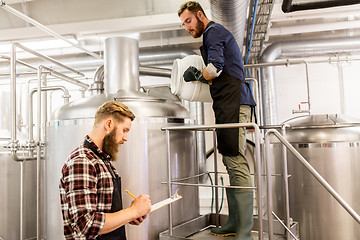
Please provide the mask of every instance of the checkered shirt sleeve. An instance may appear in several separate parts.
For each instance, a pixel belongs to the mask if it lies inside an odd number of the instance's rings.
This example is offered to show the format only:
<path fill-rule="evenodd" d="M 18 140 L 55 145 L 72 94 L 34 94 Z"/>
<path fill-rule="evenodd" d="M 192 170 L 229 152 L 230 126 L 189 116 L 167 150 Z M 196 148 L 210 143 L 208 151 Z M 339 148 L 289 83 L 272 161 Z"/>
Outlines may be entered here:
<path fill-rule="evenodd" d="M 83 145 L 73 151 L 62 169 L 62 176 L 60 182 L 60 186 L 61 207 L 63 215 L 64 227 L 64 234 L 66 239 L 76 239 L 80 240 L 95 239 L 101 230 L 105 222 L 105 213 L 111 210 L 113 186 L 112 178 L 103 161 L 90 149 L 87 146 Z"/>

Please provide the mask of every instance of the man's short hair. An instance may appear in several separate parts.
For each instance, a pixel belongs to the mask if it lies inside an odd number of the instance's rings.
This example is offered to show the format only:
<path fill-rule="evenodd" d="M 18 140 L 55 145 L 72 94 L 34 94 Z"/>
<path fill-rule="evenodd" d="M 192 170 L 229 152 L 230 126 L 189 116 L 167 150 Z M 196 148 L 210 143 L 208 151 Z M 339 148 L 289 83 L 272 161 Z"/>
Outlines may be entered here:
<path fill-rule="evenodd" d="M 125 118 L 126 117 L 130 118 L 132 122 L 135 118 L 135 116 L 127 106 L 119 102 L 115 101 L 108 101 L 99 107 L 95 115 L 95 124 L 99 123 L 102 120 L 107 117 L 113 117 L 116 121 L 121 122 L 123 122 Z"/>
<path fill-rule="evenodd" d="M 191 12 L 196 16 L 198 11 L 201 11 L 204 15 L 206 18 L 206 15 L 202 7 L 198 2 L 194 1 L 189 1 L 181 5 L 180 9 L 178 10 L 178 14 L 179 18 L 180 16 L 186 9 Z"/>

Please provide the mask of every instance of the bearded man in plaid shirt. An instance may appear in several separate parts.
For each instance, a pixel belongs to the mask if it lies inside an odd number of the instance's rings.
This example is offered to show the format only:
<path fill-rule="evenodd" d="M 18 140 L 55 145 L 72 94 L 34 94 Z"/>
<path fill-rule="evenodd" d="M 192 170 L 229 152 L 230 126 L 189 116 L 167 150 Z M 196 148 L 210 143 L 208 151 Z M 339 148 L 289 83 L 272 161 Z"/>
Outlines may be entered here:
<path fill-rule="evenodd" d="M 124 225 L 128 223 L 138 225 L 145 219 L 151 208 L 151 203 L 148 195 L 141 195 L 134 199 L 129 208 L 122 209 L 121 186 L 121 180 L 116 170 L 111 163 L 111 160 L 116 160 L 119 146 L 127 140 L 127 135 L 131 128 L 131 124 L 135 117 L 133 113 L 122 103 L 115 101 L 107 102 L 100 106 L 95 115 L 95 122 L 91 133 L 85 137 L 85 142 L 73 151 L 64 165 L 62 169 L 62 176 L 60 180 L 60 192 L 61 204 L 64 226 L 64 235 L 66 239 L 86 240 L 90 239 L 113 240 L 126 240 Z"/>

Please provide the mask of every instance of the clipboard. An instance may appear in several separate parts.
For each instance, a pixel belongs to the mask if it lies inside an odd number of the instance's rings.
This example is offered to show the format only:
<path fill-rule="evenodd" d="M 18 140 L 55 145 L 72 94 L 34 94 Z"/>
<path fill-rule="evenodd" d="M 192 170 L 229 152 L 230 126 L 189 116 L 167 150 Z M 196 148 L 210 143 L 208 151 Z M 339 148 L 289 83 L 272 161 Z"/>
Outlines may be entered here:
<path fill-rule="evenodd" d="M 151 206 L 151 210 L 150 213 L 157 210 L 174 202 L 182 198 L 182 196 L 178 194 L 178 189 L 177 189 L 174 195 L 169 198 L 168 198 L 164 200 L 154 204 Z"/>

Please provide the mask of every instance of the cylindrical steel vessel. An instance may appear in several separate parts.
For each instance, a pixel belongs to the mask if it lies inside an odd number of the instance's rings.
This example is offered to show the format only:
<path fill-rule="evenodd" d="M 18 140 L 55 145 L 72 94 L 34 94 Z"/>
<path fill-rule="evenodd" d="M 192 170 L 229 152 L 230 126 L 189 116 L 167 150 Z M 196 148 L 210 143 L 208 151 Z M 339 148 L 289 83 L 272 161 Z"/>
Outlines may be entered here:
<path fill-rule="evenodd" d="M 20 215 L 21 175 L 21 163 L 14 161 L 10 152 L 2 147 L 9 142 L 0 138 L 0 190 L 1 194 L 0 201 L 0 239 L 4 239 L 15 240 L 20 239 Z M 25 239 L 33 239 L 36 235 L 36 208 L 33 206 L 36 206 L 36 175 L 33 173 L 36 172 L 36 161 L 23 162 L 24 182 L 24 212 L 23 218 L 24 222 L 23 235 Z M 18 154 L 22 154 L 20 150 Z"/>
<path fill-rule="evenodd" d="M 11 152 L 6 148 L 3 147 L 8 144 L 10 140 L 10 136 L 11 122 L 9 121 L 10 115 L 10 105 L 5 103 L 9 102 L 10 94 L 7 92 L 0 92 L 0 103 L 1 101 L 0 110 L 0 178 L 0 240 L 4 239 L 15 240 L 20 239 L 20 225 L 21 211 L 20 207 L 21 195 L 24 196 L 23 202 L 24 206 L 23 217 L 23 237 L 26 239 L 32 239 L 36 237 L 36 206 L 36 178 L 36 161 L 16 162 L 13 158 Z M 20 143 L 24 143 L 24 136 L 18 131 L 18 139 Z M 17 150 L 17 154 L 20 156 L 25 153 L 21 150 Z M 21 176 L 23 176 L 23 191 L 21 188 Z"/>
<path fill-rule="evenodd" d="M 287 139 L 299 152 L 322 176 L 359 215 L 360 211 L 360 177 L 359 173 L 360 169 L 360 121 L 356 119 L 352 119 L 344 116 L 323 114 L 325 115 L 313 115 L 304 117 L 287 122 L 288 126 L 284 135 Z M 290 151 L 287 152 L 288 162 L 290 204 L 290 215 L 295 221 L 299 222 L 300 232 L 300 238 L 308 240 L 350 240 L 357 239 L 360 234 L 360 229 L 359 225 L 333 197 L 322 186 L 295 157 Z M 274 143 L 272 148 L 274 161 L 279 161 L 282 157 L 281 152 L 281 148 L 278 143 Z M 275 194 L 274 201 L 274 205 L 278 208 L 284 202 L 280 192 L 277 193 L 273 192 Z M 282 184 L 282 180 L 277 180 L 277 183 Z M 282 172 L 282 170 L 276 170 L 277 173 Z M 279 190 L 282 186 L 276 186 Z M 277 211 L 283 212 L 282 208 Z"/>
<path fill-rule="evenodd" d="M 63 232 L 60 207 L 58 186 L 62 167 L 70 152 L 83 142 L 84 136 L 90 132 L 93 124 L 96 109 L 104 102 L 115 99 L 124 103 L 133 111 L 136 116 L 126 143 L 120 147 L 117 161 L 113 162 L 122 179 L 123 190 L 128 189 L 136 195 L 143 193 L 150 194 L 153 204 L 169 197 L 167 185 L 161 182 L 167 182 L 167 159 L 166 136 L 165 132 L 161 131 L 162 127 L 180 124 L 189 123 L 188 112 L 178 104 L 146 96 L 141 98 L 133 96 L 124 97 L 125 93 L 120 91 L 118 95 L 100 95 L 68 104 L 64 106 L 58 111 L 48 127 L 47 136 L 46 187 L 46 201 L 47 205 L 46 216 L 46 239 L 62 239 Z M 197 165 L 195 159 L 195 136 L 193 132 L 171 133 L 171 140 L 172 178 L 180 178 L 197 174 Z M 126 225 L 128 239 L 157 239 L 160 232 L 165 230 L 169 227 L 168 206 L 150 214 L 141 226 L 135 227 Z M 178 187 L 183 199 L 173 204 L 174 225 L 176 225 L 199 216 L 198 189 L 191 187 L 181 187 L 173 186 L 173 193 Z M 130 196 L 123 192 L 123 201 L 124 207 L 128 207 L 132 200 Z"/>

